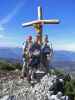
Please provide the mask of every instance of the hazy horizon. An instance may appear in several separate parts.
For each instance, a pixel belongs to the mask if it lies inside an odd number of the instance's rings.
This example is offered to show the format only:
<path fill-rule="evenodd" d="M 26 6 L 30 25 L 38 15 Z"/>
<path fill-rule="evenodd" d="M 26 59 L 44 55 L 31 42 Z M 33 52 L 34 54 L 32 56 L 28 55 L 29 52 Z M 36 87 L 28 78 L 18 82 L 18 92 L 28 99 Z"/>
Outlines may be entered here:
<path fill-rule="evenodd" d="M 22 49 L 22 46 L 0 46 L 0 49 L 5 48 L 6 49 L 7 48 L 11 49 L 12 48 L 13 49 L 18 48 Z M 61 49 L 53 48 L 53 51 L 62 51 L 71 52 L 75 52 L 74 50 L 66 49 L 68 50 L 64 49 Z"/>

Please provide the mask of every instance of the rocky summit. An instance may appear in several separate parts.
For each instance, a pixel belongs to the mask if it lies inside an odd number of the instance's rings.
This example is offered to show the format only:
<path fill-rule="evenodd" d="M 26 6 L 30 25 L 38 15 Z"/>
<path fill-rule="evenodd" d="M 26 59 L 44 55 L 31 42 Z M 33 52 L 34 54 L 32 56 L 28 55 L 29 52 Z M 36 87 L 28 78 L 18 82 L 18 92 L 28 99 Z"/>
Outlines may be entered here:
<path fill-rule="evenodd" d="M 54 75 L 47 74 L 45 75 L 41 78 L 40 82 L 37 82 L 34 86 L 30 84 L 27 80 L 28 79 L 21 79 L 17 78 L 19 79 L 9 80 L 7 81 L 6 79 L 6 81 L 2 83 L 2 81 L 0 81 L 0 100 L 69 100 L 64 98 L 66 98 L 66 96 L 63 96 L 62 92 L 60 91 L 57 92 L 57 94 L 54 94 L 54 90 L 52 90 L 53 86 L 54 88 L 57 81 L 57 77 L 58 76 Z M 63 82 L 62 80 L 61 82 Z"/>

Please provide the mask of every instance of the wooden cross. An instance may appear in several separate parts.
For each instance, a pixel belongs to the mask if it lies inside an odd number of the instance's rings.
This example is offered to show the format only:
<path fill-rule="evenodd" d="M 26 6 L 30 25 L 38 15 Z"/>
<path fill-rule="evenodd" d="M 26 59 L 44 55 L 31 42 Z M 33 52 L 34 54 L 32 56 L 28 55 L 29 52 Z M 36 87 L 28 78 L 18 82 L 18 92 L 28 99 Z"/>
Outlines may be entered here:
<path fill-rule="evenodd" d="M 43 24 L 59 24 L 60 21 L 57 19 L 44 20 L 42 14 L 42 9 L 39 5 L 38 10 L 38 19 L 30 22 L 24 23 L 22 25 L 23 27 L 34 26 L 36 30 L 36 27 L 35 26 L 39 25 L 39 29 L 38 33 L 40 34 L 41 40 L 41 44 L 42 42 L 42 30 Z"/>

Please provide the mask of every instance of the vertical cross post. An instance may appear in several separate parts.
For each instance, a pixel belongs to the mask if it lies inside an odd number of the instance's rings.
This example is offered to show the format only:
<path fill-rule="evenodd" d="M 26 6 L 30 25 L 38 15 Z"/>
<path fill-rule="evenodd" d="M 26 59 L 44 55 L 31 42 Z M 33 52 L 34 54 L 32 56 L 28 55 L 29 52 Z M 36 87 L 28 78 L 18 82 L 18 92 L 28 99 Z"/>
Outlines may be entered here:
<path fill-rule="evenodd" d="M 38 34 L 40 34 L 40 41 L 42 46 L 42 29 L 43 27 L 41 22 L 37 24 L 39 25 L 39 30 Z M 42 13 L 42 9 L 39 5 L 38 10 L 38 20 L 42 20 L 43 18 Z"/>
<path fill-rule="evenodd" d="M 42 14 L 42 9 L 39 5 L 38 10 L 38 20 L 44 19 L 41 17 L 43 17 Z"/>

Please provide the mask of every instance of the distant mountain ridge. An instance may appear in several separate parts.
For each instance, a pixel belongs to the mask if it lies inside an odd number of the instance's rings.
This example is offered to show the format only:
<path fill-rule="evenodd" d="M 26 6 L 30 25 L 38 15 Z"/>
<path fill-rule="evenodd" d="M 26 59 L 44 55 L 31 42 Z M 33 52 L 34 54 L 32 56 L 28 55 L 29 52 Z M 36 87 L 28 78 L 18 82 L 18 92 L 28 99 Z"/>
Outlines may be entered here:
<path fill-rule="evenodd" d="M 22 48 L 15 47 L 15 48 L 1 47 L 0 48 L 0 58 L 5 59 L 13 59 L 22 60 L 22 56 L 23 52 L 22 53 Z M 57 51 L 54 51 L 53 60 L 53 61 L 57 62 L 55 61 L 75 61 L 75 52 L 70 51 L 66 51 L 61 50 Z"/>
<path fill-rule="evenodd" d="M 75 52 L 71 51 L 66 51 L 62 50 L 58 51 L 60 50 L 56 51 L 54 51 L 54 53 L 53 60 L 56 61 L 75 61 Z"/>
<path fill-rule="evenodd" d="M 16 60 L 21 61 L 22 59 L 22 49 L 20 48 L 15 47 L 15 48 L 2 47 L 0 47 L 0 59 L 11 60 Z"/>

